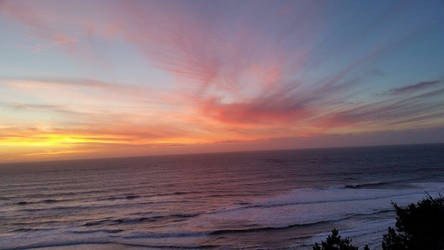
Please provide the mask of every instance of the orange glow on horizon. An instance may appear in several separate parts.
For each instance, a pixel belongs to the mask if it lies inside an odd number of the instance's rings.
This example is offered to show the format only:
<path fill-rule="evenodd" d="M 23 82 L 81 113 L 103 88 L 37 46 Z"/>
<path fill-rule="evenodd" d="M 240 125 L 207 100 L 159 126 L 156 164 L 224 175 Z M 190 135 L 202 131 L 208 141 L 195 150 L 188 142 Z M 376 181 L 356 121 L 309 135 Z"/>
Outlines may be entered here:
<path fill-rule="evenodd" d="M 23 147 L 52 147 L 65 146 L 71 144 L 94 143 L 116 144 L 123 143 L 127 142 L 124 137 L 120 136 L 112 135 L 98 135 L 90 136 L 92 135 L 70 134 L 38 133 L 40 134 L 29 135 L 25 137 L 19 137 L 15 136 L 5 137 L 0 139 L 0 146 Z"/>
<path fill-rule="evenodd" d="M 263 150 L 289 148 L 349 146 L 376 144 L 442 142 L 443 131 L 434 136 L 434 129 L 444 129 L 444 80 L 439 62 L 443 56 L 439 53 L 443 42 L 437 22 L 442 16 L 438 8 L 426 8 L 432 15 L 414 16 L 400 14 L 410 5 L 388 3 L 379 5 L 375 10 L 362 12 L 366 17 L 353 22 L 345 21 L 352 16 L 330 11 L 331 5 L 316 1 L 290 1 L 283 6 L 281 1 L 260 3 L 245 1 L 239 2 L 220 1 L 224 8 L 195 1 L 113 1 L 105 6 L 99 1 L 92 1 L 87 4 L 71 4 L 64 1 L 26 1 L 0 0 L 0 20 L 2 31 L 0 81 L 0 162 L 40 159 L 81 158 L 162 154 Z M 372 133 L 404 134 L 398 138 L 370 136 Z M 410 131 L 418 131 L 428 136 L 412 138 Z M 359 13 L 363 9 L 353 5 L 351 9 Z M 368 20 L 380 20 L 369 25 Z M 344 29 L 343 24 L 353 24 Z"/>

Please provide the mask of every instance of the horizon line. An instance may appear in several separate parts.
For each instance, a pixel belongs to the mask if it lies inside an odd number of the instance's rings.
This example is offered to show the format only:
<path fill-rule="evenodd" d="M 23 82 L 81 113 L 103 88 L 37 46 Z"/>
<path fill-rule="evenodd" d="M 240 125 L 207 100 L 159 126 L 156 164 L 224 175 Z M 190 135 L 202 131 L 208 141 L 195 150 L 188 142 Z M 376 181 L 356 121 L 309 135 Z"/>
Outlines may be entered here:
<path fill-rule="evenodd" d="M 263 150 L 246 150 L 224 151 L 205 152 L 197 153 L 193 152 L 187 153 L 163 154 L 141 155 L 128 156 L 112 157 L 102 157 L 94 158 L 96 157 L 86 158 L 60 159 L 50 160 L 19 161 L 4 162 L 0 162 L 0 167 L 8 165 L 24 164 L 47 163 L 69 162 L 82 161 L 87 161 L 121 159 L 144 158 L 155 157 L 182 156 L 205 155 L 219 154 L 242 153 L 267 152 L 288 151 L 297 151 L 314 150 L 337 149 L 364 148 L 385 147 L 408 146 L 431 145 L 444 145 L 444 142 L 431 142 L 429 143 L 422 143 L 390 144 L 383 144 L 351 146 L 341 146 L 319 147 L 288 148 L 275 149 Z"/>

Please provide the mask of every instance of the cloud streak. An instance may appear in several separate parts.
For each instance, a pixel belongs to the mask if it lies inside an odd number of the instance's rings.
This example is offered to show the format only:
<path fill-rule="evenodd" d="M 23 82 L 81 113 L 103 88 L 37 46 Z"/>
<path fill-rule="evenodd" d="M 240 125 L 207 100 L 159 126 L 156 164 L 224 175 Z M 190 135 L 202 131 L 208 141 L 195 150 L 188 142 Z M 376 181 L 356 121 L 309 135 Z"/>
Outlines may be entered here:
<path fill-rule="evenodd" d="M 394 60 L 409 46 L 421 44 L 417 42 L 435 34 L 442 21 L 435 11 L 425 18 L 411 18 L 408 14 L 412 7 L 421 11 L 431 11 L 418 3 L 408 2 L 384 3 L 366 6 L 370 11 L 363 13 L 361 7 L 348 4 L 350 16 L 332 2 L 296 1 L 269 2 L 265 1 L 216 1 L 211 4 L 201 1 L 94 1 L 76 4 L 48 0 L 35 3 L 3 0 L 0 4 L 0 19 L 12 27 L 12 36 L 24 33 L 28 42 L 46 50 L 44 54 L 30 56 L 25 53 L 23 64 L 29 65 L 37 58 L 58 74 L 0 72 L 0 115 L 0 145 L 26 148 L 25 144 L 34 145 L 22 151 L 31 156 L 85 155 L 89 148 L 91 154 L 123 152 L 134 154 L 150 151 L 166 152 L 175 147 L 204 150 L 200 145 L 215 145 L 214 149 L 224 150 L 228 148 L 226 140 L 242 146 L 249 142 L 275 140 L 280 138 L 317 138 L 354 133 L 371 133 L 392 128 L 401 130 L 442 126 L 443 93 L 439 72 L 428 73 L 421 68 L 415 76 L 398 72 L 388 62 L 398 61 L 401 69 L 405 60 Z M 59 56 L 79 67 L 57 72 Z M 96 64 L 98 57 L 111 67 L 90 69 L 82 66 Z M 396 88 L 394 82 L 417 82 Z"/>
<path fill-rule="evenodd" d="M 442 81 L 438 80 L 434 80 L 432 81 L 428 81 L 418 82 L 418 83 L 405 86 L 399 88 L 395 88 L 388 91 L 392 95 L 394 95 L 409 94 L 414 92 L 421 91 L 428 88 L 437 86 Z"/>

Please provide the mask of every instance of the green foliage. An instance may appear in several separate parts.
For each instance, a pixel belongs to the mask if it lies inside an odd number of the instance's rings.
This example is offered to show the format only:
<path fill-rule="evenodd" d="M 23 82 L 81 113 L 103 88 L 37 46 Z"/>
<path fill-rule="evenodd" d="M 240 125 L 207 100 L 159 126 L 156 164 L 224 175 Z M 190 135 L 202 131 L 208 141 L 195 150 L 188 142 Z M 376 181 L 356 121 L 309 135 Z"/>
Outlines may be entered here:
<path fill-rule="evenodd" d="M 313 247 L 313 250 L 358 250 L 358 247 L 356 247 L 351 244 L 351 240 L 348 238 L 342 239 L 340 235 L 339 234 L 338 230 L 334 229 L 333 229 L 331 233 L 332 234 L 327 237 L 326 242 L 322 241 L 320 246 L 317 242 Z"/>
<path fill-rule="evenodd" d="M 388 228 L 388 233 L 384 236 L 382 246 L 383 250 L 436 250 L 440 250 L 444 249 L 444 198 L 440 197 L 435 199 L 429 196 L 416 204 L 411 204 L 405 208 L 399 207 L 398 205 L 394 204 L 397 216 L 396 221 L 396 230 L 392 228 Z"/>

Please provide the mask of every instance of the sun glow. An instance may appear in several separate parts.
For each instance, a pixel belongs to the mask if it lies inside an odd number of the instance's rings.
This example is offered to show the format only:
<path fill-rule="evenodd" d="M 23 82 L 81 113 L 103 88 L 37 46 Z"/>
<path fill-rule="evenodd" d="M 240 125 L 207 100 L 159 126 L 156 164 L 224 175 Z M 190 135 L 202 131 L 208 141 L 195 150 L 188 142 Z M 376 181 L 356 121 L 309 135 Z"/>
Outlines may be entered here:
<path fill-rule="evenodd" d="M 48 134 L 42 133 L 40 134 L 30 135 L 23 137 L 15 136 L 5 137 L 0 139 L 0 146 L 23 147 L 57 147 L 70 145 L 75 144 L 95 143 L 114 144 L 129 143 L 125 138 L 121 136 L 111 135 L 92 135 L 70 134 L 56 134 L 50 133 Z"/>
<path fill-rule="evenodd" d="M 341 5 L 320 1 L 224 1 L 210 5 L 197 1 L 104 1 L 90 1 L 86 4 L 72 4 L 65 1 L 28 1 L 0 0 L 0 29 L 2 36 L 0 46 L 0 161 L 21 161 L 23 157 L 43 159 L 62 159 L 155 154 L 165 154 L 278 149 L 283 148 L 346 146 L 419 142 L 411 134 L 417 132 L 422 142 L 443 142 L 444 81 L 442 67 L 444 37 L 440 24 L 444 23 L 441 1 L 420 1 L 403 4 L 386 1 L 380 4 L 350 5 L 346 16 Z M 411 15 L 409 8 L 413 8 L 419 14 Z M 377 136 L 383 133 L 395 136 Z"/>

